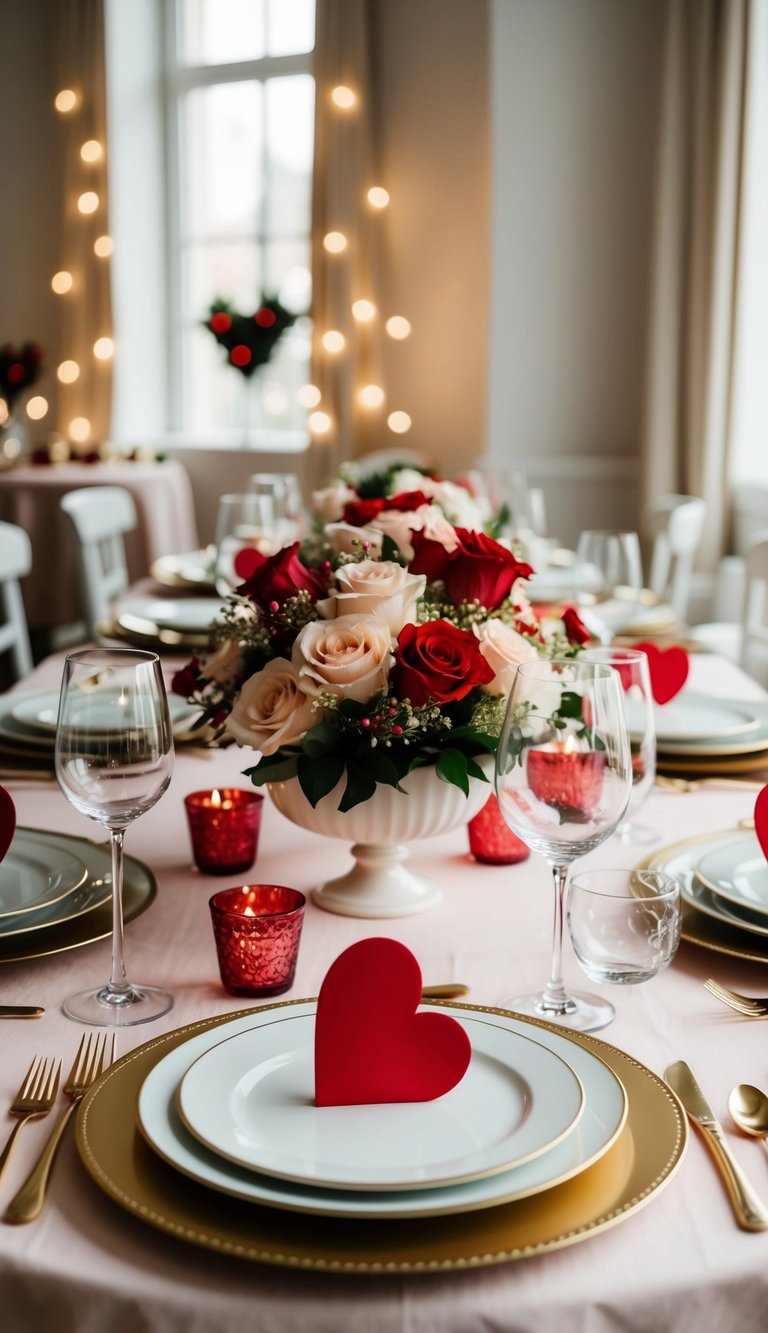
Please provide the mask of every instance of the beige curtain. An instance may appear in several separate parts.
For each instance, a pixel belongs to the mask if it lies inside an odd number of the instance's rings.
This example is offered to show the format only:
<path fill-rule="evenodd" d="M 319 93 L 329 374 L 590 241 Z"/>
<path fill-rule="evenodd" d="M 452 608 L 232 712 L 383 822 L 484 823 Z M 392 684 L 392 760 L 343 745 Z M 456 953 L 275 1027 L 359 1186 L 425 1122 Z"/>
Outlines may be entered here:
<path fill-rule="evenodd" d="M 351 306 L 357 299 L 369 300 L 379 309 L 378 227 L 382 224 L 366 200 L 367 189 L 375 183 L 370 46 L 370 0 L 317 0 L 315 60 L 316 106 L 312 241 L 313 315 L 314 320 L 312 378 L 321 393 L 319 408 L 330 416 L 332 424 L 327 437 L 317 440 L 314 447 L 329 469 L 372 448 L 381 438 L 384 410 L 361 407 L 357 394 L 361 385 L 382 384 L 379 317 L 363 323 L 353 318 Z M 339 84 L 353 90 L 355 106 L 344 111 L 335 105 L 330 94 Z M 322 344 L 323 333 L 333 330 L 343 334 L 346 348 L 339 354 L 329 353 Z M 329 254 L 322 241 L 329 232 L 339 232 L 347 238 L 347 248 L 341 254 Z"/>
<path fill-rule="evenodd" d="M 739 215 L 743 173 L 744 111 L 750 0 L 669 0 L 660 129 L 646 406 L 643 436 L 644 499 L 671 491 L 701 496 L 708 504 L 708 521 L 700 556 L 701 567 L 712 570 L 727 546 L 729 521 L 728 470 L 738 263 Z"/>
<path fill-rule="evenodd" d="M 109 258 L 99 258 L 94 251 L 95 239 L 108 233 L 106 115 L 103 0 L 56 0 L 55 10 L 59 89 L 71 88 L 77 95 L 77 104 L 71 112 L 60 115 L 63 188 L 60 268 L 73 274 L 73 289 L 58 298 L 60 316 L 59 343 L 60 359 L 75 361 L 81 371 L 74 383 L 59 385 L 57 427 L 63 437 L 70 440 L 70 423 L 76 418 L 84 418 L 91 424 L 88 440 L 73 446 L 81 451 L 105 441 L 109 436 L 111 400 L 111 360 L 98 360 L 93 350 L 96 339 L 112 336 Z M 94 213 L 84 214 L 78 210 L 78 198 L 85 192 L 94 192 L 100 201 Z M 94 140 L 104 149 L 99 160 L 88 162 L 81 158 L 81 145 Z"/>

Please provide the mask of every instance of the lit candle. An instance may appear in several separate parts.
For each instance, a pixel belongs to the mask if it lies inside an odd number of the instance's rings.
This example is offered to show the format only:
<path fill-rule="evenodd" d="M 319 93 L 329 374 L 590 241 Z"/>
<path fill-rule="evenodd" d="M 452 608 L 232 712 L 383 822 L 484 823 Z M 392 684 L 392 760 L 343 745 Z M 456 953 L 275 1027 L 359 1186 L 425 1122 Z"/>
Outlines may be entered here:
<path fill-rule="evenodd" d="M 590 817 L 600 802 L 606 755 L 601 751 L 582 751 L 574 748 L 566 741 L 532 749 L 528 755 L 528 777 L 530 788 L 534 795 L 549 805 L 558 808 L 566 820 L 579 821 Z"/>
<path fill-rule="evenodd" d="M 245 885 L 219 891 L 209 901 L 221 979 L 226 991 L 236 995 L 274 995 L 286 991 L 293 984 L 306 900 L 301 893 L 285 886 L 265 884 Z"/>
<path fill-rule="evenodd" d="M 237 788 L 224 788 L 194 792 L 184 797 L 195 863 L 202 872 L 210 874 L 232 874 L 250 869 L 256 856 L 263 798 L 263 793 Z"/>

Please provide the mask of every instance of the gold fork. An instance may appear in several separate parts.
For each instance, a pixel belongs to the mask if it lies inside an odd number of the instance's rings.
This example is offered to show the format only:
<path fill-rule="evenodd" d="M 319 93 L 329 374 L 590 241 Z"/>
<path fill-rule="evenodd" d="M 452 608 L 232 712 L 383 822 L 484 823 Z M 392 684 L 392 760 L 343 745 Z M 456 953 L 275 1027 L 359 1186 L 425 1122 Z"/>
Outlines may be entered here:
<path fill-rule="evenodd" d="M 82 1037 L 71 1069 L 64 1085 L 64 1091 L 71 1101 L 50 1136 L 41 1154 L 26 1180 L 6 1209 L 4 1220 L 13 1223 L 23 1223 L 33 1221 L 41 1211 L 53 1162 L 67 1124 L 77 1106 L 95 1080 L 114 1059 L 115 1049 L 115 1036 L 113 1032 L 110 1042 L 107 1033 L 99 1039 L 92 1035 Z"/>
<path fill-rule="evenodd" d="M 9 1109 L 9 1114 L 19 1117 L 10 1134 L 0 1156 L 0 1178 L 10 1156 L 17 1136 L 24 1123 L 31 1119 L 45 1116 L 51 1110 L 57 1095 L 62 1064 L 36 1057 L 32 1062 Z"/>
<path fill-rule="evenodd" d="M 703 984 L 708 991 L 727 1005 L 743 1015 L 756 1018 L 768 1016 L 768 997 L 749 997 L 731 990 L 712 979 L 708 979 Z"/>

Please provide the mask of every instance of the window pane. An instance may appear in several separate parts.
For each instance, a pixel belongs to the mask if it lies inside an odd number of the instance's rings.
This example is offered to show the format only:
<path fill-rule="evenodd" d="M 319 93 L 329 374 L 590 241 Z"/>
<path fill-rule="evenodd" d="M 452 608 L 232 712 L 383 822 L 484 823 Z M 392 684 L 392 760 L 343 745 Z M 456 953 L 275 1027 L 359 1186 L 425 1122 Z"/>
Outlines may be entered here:
<path fill-rule="evenodd" d="M 262 58 L 265 53 L 265 0 L 181 0 L 180 12 L 181 32 L 181 63 L 206 65 Z"/>
<path fill-rule="evenodd" d="M 308 74 L 268 80 L 265 85 L 266 171 L 266 231 L 269 237 L 307 231 L 310 214 L 313 148 L 314 98 L 314 81 Z"/>
<path fill-rule="evenodd" d="M 263 180 L 260 168 L 263 136 L 263 86 L 254 80 L 240 83 L 220 84 L 191 91 L 182 101 L 182 142 L 185 146 L 182 159 L 181 218 L 182 235 L 199 237 L 213 233 L 221 236 L 251 234 L 257 230 L 262 204 Z"/>
<path fill-rule="evenodd" d="M 267 15 L 267 39 L 266 44 L 267 54 L 274 56 L 308 52 L 314 48 L 315 32 L 315 0 L 269 0 Z"/>

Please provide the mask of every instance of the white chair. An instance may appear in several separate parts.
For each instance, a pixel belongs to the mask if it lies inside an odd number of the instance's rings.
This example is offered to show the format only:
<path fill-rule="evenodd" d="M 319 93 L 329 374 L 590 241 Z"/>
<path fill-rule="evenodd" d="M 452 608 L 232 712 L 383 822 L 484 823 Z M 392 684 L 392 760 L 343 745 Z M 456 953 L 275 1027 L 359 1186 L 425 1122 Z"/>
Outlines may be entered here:
<path fill-rule="evenodd" d="M 768 682 L 768 530 L 756 535 L 744 558 L 744 587 L 739 620 L 703 623 L 692 627 L 692 638 L 706 648 L 738 662 L 744 670 L 764 683 Z"/>
<path fill-rule="evenodd" d="M 31 672 L 33 663 L 26 618 L 19 580 L 30 572 L 32 567 L 32 553 L 30 540 L 26 532 L 15 524 L 0 521 L 0 654 L 10 653 L 12 677 L 9 684 Z"/>
<path fill-rule="evenodd" d="M 683 495 L 669 494 L 656 497 L 649 505 L 646 528 L 653 541 L 649 586 L 655 596 L 669 604 L 679 620 L 685 622 L 687 618 L 694 562 L 704 529 L 707 512 L 706 502 L 701 498 Z"/>
<path fill-rule="evenodd" d="M 131 494 L 120 486 L 92 486 L 67 492 L 60 501 L 61 507 L 72 524 L 77 543 L 81 602 L 88 635 L 96 638 L 98 622 L 109 618 L 111 601 L 125 591 L 129 584 L 125 552 L 124 535 L 137 527 L 136 508 Z"/>

